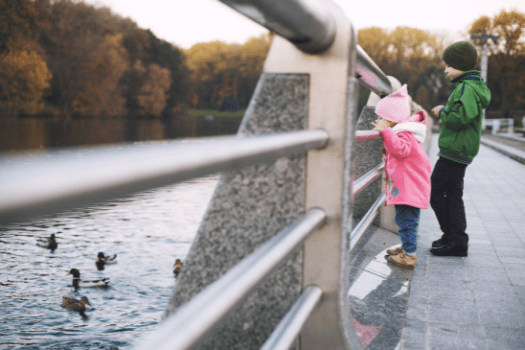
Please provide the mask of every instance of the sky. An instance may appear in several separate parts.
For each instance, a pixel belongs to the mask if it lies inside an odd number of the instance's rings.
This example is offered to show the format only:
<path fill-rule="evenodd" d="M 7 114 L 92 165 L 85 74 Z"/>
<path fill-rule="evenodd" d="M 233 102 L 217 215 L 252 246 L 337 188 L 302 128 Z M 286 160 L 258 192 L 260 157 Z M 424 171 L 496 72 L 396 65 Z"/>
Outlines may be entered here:
<path fill-rule="evenodd" d="M 239 14 L 218 0 L 82 0 L 85 2 L 100 7 L 109 7 L 114 13 L 126 18 L 131 18 L 140 28 L 149 29 L 158 37 L 186 50 L 196 43 L 219 40 L 228 43 L 243 43 L 250 38 L 267 33 L 266 29 Z M 401 25 L 426 30 L 438 34 L 445 34 L 454 40 L 463 40 L 471 23 L 482 16 L 492 17 L 503 10 L 517 10 L 525 14 L 525 0 L 443 0 L 439 1 L 411 0 L 332 0 L 340 6 L 357 30 L 374 26 L 391 30 Z"/>

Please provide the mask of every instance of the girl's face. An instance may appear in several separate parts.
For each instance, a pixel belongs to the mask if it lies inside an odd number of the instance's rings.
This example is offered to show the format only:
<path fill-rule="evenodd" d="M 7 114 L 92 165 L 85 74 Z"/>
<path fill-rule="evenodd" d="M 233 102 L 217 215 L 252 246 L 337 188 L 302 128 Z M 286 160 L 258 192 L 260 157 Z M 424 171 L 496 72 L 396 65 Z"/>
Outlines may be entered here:
<path fill-rule="evenodd" d="M 450 78 L 448 79 L 452 79 L 458 76 L 464 72 L 451 67 L 449 65 L 445 64 L 445 66 L 446 66 L 444 71 L 447 76 Z"/>

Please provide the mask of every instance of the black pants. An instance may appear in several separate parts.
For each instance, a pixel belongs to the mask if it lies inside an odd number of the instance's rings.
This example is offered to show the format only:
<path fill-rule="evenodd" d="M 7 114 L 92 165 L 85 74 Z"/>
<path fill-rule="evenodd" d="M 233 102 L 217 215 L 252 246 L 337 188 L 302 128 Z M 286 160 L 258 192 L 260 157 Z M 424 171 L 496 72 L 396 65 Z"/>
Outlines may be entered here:
<path fill-rule="evenodd" d="M 467 165 L 456 162 L 443 158 L 439 158 L 435 166 L 431 176 L 431 195 L 430 204 L 435 213 L 443 233 L 442 240 L 449 241 L 455 241 L 467 244 L 469 238 L 465 231 L 467 226 L 463 198 L 464 178 Z"/>

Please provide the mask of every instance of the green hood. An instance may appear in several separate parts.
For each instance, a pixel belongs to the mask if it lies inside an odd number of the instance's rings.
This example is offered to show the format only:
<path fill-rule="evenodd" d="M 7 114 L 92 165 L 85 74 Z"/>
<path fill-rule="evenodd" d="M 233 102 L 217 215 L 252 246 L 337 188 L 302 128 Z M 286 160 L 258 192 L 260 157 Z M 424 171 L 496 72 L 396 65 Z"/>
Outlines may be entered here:
<path fill-rule="evenodd" d="M 485 82 L 481 79 L 480 75 L 480 71 L 472 70 L 464 73 L 451 80 L 452 83 L 459 84 L 464 83 L 473 89 L 476 93 L 479 98 L 481 105 L 483 109 L 487 107 L 491 100 L 491 92 L 487 87 Z"/>

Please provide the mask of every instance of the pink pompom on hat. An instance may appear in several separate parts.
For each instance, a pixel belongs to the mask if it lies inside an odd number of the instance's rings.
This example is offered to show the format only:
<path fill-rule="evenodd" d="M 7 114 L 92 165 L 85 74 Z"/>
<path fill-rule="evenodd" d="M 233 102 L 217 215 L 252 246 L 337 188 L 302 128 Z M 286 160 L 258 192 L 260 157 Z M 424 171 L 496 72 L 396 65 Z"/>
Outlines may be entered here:
<path fill-rule="evenodd" d="M 375 113 L 384 119 L 396 123 L 401 123 L 406 121 L 410 116 L 411 111 L 408 93 L 406 83 L 400 89 L 390 94 L 384 98 L 377 104 L 375 109 Z"/>

